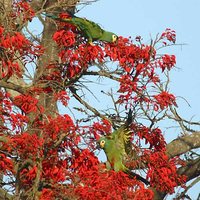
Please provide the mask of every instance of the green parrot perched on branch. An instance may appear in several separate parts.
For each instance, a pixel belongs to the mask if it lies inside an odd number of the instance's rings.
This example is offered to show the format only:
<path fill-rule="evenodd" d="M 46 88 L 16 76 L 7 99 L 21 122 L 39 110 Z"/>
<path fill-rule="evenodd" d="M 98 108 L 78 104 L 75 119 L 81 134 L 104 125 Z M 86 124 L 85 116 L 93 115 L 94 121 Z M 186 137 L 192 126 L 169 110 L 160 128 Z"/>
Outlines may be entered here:
<path fill-rule="evenodd" d="M 131 150 L 131 139 L 130 141 L 131 136 L 131 132 L 129 128 L 129 127 L 132 122 L 132 114 L 131 109 L 128 114 L 128 118 L 125 124 L 113 132 L 111 135 L 102 137 L 98 140 L 99 147 L 103 149 L 106 155 L 108 160 L 106 164 L 107 168 L 114 169 L 114 171 L 119 172 L 117 171 L 122 171 L 126 173 L 131 177 L 134 177 L 148 185 L 149 183 L 146 179 L 128 169 L 123 163 L 123 162 Z"/>
<path fill-rule="evenodd" d="M 97 40 L 114 43 L 115 42 L 118 40 L 118 36 L 115 34 L 114 33 L 103 30 L 99 25 L 91 21 L 84 18 L 82 18 L 70 15 L 70 17 L 68 18 L 61 18 L 57 16 L 50 14 L 42 14 L 45 15 L 47 17 L 63 22 L 69 23 L 77 27 L 78 30 L 88 39 L 88 43 L 92 45 L 93 47 L 93 41 L 99 41 Z"/>

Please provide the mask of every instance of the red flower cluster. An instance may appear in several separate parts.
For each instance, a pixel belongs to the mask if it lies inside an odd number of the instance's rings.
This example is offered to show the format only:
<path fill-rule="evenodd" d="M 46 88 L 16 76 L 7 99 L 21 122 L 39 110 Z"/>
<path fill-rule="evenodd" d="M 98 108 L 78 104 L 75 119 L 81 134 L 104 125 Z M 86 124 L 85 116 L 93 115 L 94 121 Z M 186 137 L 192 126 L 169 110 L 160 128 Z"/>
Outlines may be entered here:
<path fill-rule="evenodd" d="M 151 185 L 160 191 L 172 193 L 174 192 L 174 188 L 179 185 L 182 185 L 185 181 L 185 176 L 178 175 L 177 173 L 177 169 L 176 164 L 173 159 L 170 160 L 167 155 L 163 152 L 157 152 L 153 153 L 150 153 L 148 163 L 149 169 L 147 175 L 148 178 L 150 178 Z"/>
<path fill-rule="evenodd" d="M 131 95 L 135 92 L 137 92 L 138 88 L 138 80 L 136 77 L 133 81 L 133 77 L 129 75 L 122 75 L 120 79 L 121 79 L 120 82 L 120 88 L 118 92 L 122 93 L 121 94 L 119 97 L 118 103 L 131 102 L 129 101 L 135 98 Z"/>
<path fill-rule="evenodd" d="M 160 67 L 162 69 L 162 73 L 165 69 L 171 70 L 170 69 L 175 66 L 176 62 L 176 58 L 175 55 L 168 55 L 166 54 L 160 58 L 157 62 L 156 65 Z"/>
<path fill-rule="evenodd" d="M 32 96 L 27 94 L 26 95 L 22 95 L 16 96 L 14 100 L 14 104 L 20 108 L 23 112 L 27 114 L 32 112 L 36 112 L 38 109 L 38 100 Z"/>
<path fill-rule="evenodd" d="M 13 75 L 14 74 L 20 77 L 22 76 L 22 69 L 16 61 L 16 56 L 18 59 L 20 55 L 23 58 L 29 54 L 32 56 L 40 56 L 43 52 L 42 47 L 37 45 L 34 45 L 26 38 L 19 32 L 7 33 L 3 33 L 5 32 L 4 28 L 0 26 L 0 54 L 3 56 L 0 56 L 0 61 L 1 65 L 0 70 L 1 77 L 0 78 L 9 77 Z"/>
<path fill-rule="evenodd" d="M 160 38 L 161 39 L 166 39 L 171 42 L 175 43 L 176 41 L 176 32 L 173 30 L 169 28 L 168 28 L 164 31 L 166 32 L 163 32 Z M 166 44 L 165 42 L 164 44 Z"/>
<path fill-rule="evenodd" d="M 54 94 L 54 97 L 56 101 L 59 101 L 63 104 L 61 105 L 67 106 L 68 104 L 69 99 L 70 99 L 66 91 L 61 91 L 59 92 Z"/>
<path fill-rule="evenodd" d="M 164 91 L 159 94 L 157 95 L 154 95 L 154 97 L 156 101 L 154 107 L 155 110 L 157 111 L 160 106 L 161 111 L 162 110 L 166 108 L 171 105 L 173 105 L 177 106 L 176 101 L 176 99 L 174 95 L 172 94 L 168 94 L 170 93 Z"/>
<path fill-rule="evenodd" d="M 104 55 L 103 50 L 98 46 L 93 46 L 86 44 L 82 44 L 77 47 L 78 48 L 73 49 L 63 50 L 60 51 L 59 55 L 61 58 L 66 67 L 63 68 L 63 73 L 67 75 L 68 78 L 71 78 L 78 74 L 82 71 L 87 69 L 92 63 L 97 62 L 102 63 Z M 66 73 L 64 72 L 67 71 Z"/>
<path fill-rule="evenodd" d="M 65 160 L 63 161 L 55 160 L 55 164 L 53 160 L 52 159 L 52 163 L 49 163 L 49 161 L 47 158 L 43 163 L 42 167 L 44 171 L 43 174 L 43 178 L 44 176 L 45 180 L 49 181 L 51 183 L 55 183 L 53 184 L 60 183 L 66 181 L 67 177 L 69 173 L 67 167 L 67 161 Z"/>
<path fill-rule="evenodd" d="M 12 128 L 12 130 L 15 130 L 20 132 L 27 124 L 29 122 L 29 118 L 27 116 L 19 114 L 20 113 L 10 113 L 10 114 L 9 118 L 8 115 L 6 119 L 9 120 L 10 124 Z"/>
<path fill-rule="evenodd" d="M 104 119 L 101 123 L 99 122 L 95 122 L 90 128 L 89 132 L 93 134 L 95 138 L 95 139 L 99 139 L 99 135 L 106 135 L 111 133 L 112 126 L 110 122 L 108 120 Z"/>
<path fill-rule="evenodd" d="M 23 15 L 23 22 L 27 22 L 25 21 L 30 20 L 35 16 L 35 13 L 31 6 L 24 0 L 21 1 L 15 2 L 13 4 L 14 10 L 16 10 L 15 15 L 16 13 L 16 17 L 22 17 Z"/>
<path fill-rule="evenodd" d="M 40 197 L 40 200 L 50 200 L 54 199 L 55 196 L 53 195 L 55 195 L 53 190 L 52 189 L 44 188 L 42 191 L 42 193 Z"/>
<path fill-rule="evenodd" d="M 30 166 L 26 168 L 23 168 L 20 173 L 21 179 L 21 183 L 22 181 L 21 185 L 22 183 L 24 188 L 26 187 L 27 188 L 31 187 L 29 186 L 34 183 L 34 178 L 35 180 L 38 169 L 36 165 L 32 166 L 32 167 Z"/>
<path fill-rule="evenodd" d="M 154 99 L 149 96 L 148 100 L 145 94 L 152 86 L 157 84 L 160 80 L 159 81 L 159 76 L 156 72 L 156 68 L 158 67 L 162 69 L 162 71 L 167 70 L 165 69 L 169 70 L 175 66 L 176 61 L 174 55 L 165 55 L 161 57 L 157 57 L 155 49 L 151 46 L 146 46 L 144 45 L 138 46 L 134 44 L 129 40 L 125 38 L 119 37 L 118 45 L 114 46 L 115 45 L 106 44 L 105 49 L 106 55 L 113 61 L 118 61 L 120 65 L 124 70 L 124 72 L 120 78 L 120 86 L 119 91 L 121 94 L 119 97 L 118 103 L 124 103 L 135 104 L 137 101 L 142 102 L 147 102 L 148 106 L 154 102 Z"/>
<path fill-rule="evenodd" d="M 133 129 L 135 132 L 135 133 L 140 139 L 145 140 L 145 144 L 149 144 L 149 149 L 151 149 L 151 151 L 165 151 L 166 143 L 164 138 L 160 129 L 158 128 L 152 130 L 147 127 L 143 126 L 139 127 L 134 125 L 133 128 Z"/>
<path fill-rule="evenodd" d="M 41 156 L 42 154 L 42 150 L 40 153 L 40 149 L 44 142 L 44 140 L 43 139 L 39 137 L 37 133 L 31 134 L 27 132 L 25 132 L 23 133 L 11 136 L 11 142 L 13 149 L 15 149 L 18 154 L 21 158 L 26 159 L 30 158 L 35 161 L 38 155 L 38 153 L 39 151 Z"/>
<path fill-rule="evenodd" d="M 14 170 L 13 168 L 14 164 L 13 166 L 13 161 L 4 154 L 2 153 L 0 153 L 0 171 L 5 174 L 10 173 L 8 172 L 13 172 Z M 2 147 L 1 148 L 2 150 Z"/>
<path fill-rule="evenodd" d="M 14 73 L 20 77 L 21 77 L 22 73 L 18 63 L 14 61 L 16 59 L 14 58 L 17 51 L 21 54 L 19 55 L 23 55 L 26 53 L 22 50 L 25 50 L 30 43 L 29 42 L 21 33 L 17 32 L 12 35 L 8 34 L 7 33 L 4 37 L 3 31 L 4 33 L 4 28 L 2 27 L 0 27 L 0 48 L 1 54 L 3 54 L 4 55 L 0 57 L 1 65 L 2 65 L 1 70 L 1 78 L 8 76 L 10 77 L 10 76 L 14 74 Z"/>
<path fill-rule="evenodd" d="M 56 32 L 55 33 L 53 36 L 53 40 L 59 45 L 57 46 L 64 47 L 62 46 L 66 47 L 70 47 L 74 45 L 76 40 L 75 39 L 75 35 L 72 31 L 60 30 Z"/>
<path fill-rule="evenodd" d="M 77 182 L 75 186 L 75 191 L 79 196 L 82 199 L 90 200 L 104 198 L 102 199 L 108 200 L 115 199 L 119 200 L 128 199 L 135 199 L 140 200 L 138 199 L 153 200 L 153 192 L 150 190 L 144 188 L 143 184 L 139 183 L 137 180 L 128 178 L 128 175 L 122 172 L 107 171 L 104 166 L 99 165 L 99 161 L 88 149 L 81 151 L 83 152 L 78 154 L 75 160 L 76 164 L 72 165 L 72 168 L 77 172 L 79 179 L 77 177 Z"/>
<path fill-rule="evenodd" d="M 62 147 L 65 148 L 70 146 L 73 142 L 77 144 L 76 140 L 77 140 L 75 133 L 76 128 L 70 116 L 68 115 L 58 115 L 57 117 L 53 118 L 49 116 L 48 118 L 48 122 L 41 122 L 41 120 L 40 119 L 36 120 L 33 126 L 38 127 L 42 129 L 44 133 L 43 137 L 47 146 L 50 146 L 58 141 L 60 136 L 62 136 L 66 138 L 67 139 L 63 141 L 61 146 L 60 147 L 62 150 Z"/>
<path fill-rule="evenodd" d="M 10 99 L 10 97 L 9 93 L 7 93 L 0 91 L 0 104 L 3 106 L 0 106 L 0 118 L 3 123 L 4 123 L 4 127 L 3 124 L 0 129 L 1 131 L 8 130 L 12 131 L 13 133 L 17 133 L 21 131 L 27 124 L 29 122 L 29 118 L 27 116 L 19 114 L 20 113 L 14 112 L 13 111 L 13 103 Z M 5 124 L 9 124 L 8 126 Z"/>
<path fill-rule="evenodd" d="M 141 47 L 134 44 L 129 40 L 126 38 L 119 37 L 118 44 L 116 45 L 106 44 L 105 47 L 105 51 L 107 56 L 113 61 L 118 61 L 121 67 L 124 68 L 125 72 L 130 73 L 134 70 L 138 63 L 142 63 L 144 65 L 141 65 L 140 70 L 138 67 L 137 74 L 142 73 L 142 69 L 143 71 L 147 65 L 148 64 L 151 57 L 150 52 L 150 46 L 141 46 Z"/>

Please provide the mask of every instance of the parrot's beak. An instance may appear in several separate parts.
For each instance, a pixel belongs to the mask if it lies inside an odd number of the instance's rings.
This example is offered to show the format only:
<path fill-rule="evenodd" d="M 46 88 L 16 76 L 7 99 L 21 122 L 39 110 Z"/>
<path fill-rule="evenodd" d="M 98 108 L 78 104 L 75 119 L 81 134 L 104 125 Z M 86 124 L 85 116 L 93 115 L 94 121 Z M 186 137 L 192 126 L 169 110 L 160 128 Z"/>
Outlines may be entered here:
<path fill-rule="evenodd" d="M 100 143 L 98 142 L 96 142 L 96 147 L 98 150 L 101 149 Z"/>
<path fill-rule="evenodd" d="M 100 141 L 100 143 L 98 140 L 97 145 L 97 149 L 103 149 L 104 147 L 105 142 Z"/>
<path fill-rule="evenodd" d="M 117 37 L 117 38 L 114 42 L 114 44 L 118 45 L 118 39 L 120 37 Z"/>

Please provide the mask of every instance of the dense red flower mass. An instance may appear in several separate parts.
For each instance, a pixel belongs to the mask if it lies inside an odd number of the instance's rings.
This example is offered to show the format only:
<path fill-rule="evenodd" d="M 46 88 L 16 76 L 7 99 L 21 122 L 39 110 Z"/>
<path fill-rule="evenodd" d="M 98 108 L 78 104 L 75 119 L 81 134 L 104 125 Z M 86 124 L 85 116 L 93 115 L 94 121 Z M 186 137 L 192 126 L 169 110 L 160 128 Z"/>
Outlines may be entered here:
<path fill-rule="evenodd" d="M 53 41 L 54 39 L 58 45 L 61 46 L 65 46 L 69 47 L 73 45 L 75 42 L 75 37 L 74 33 L 70 31 L 61 30 L 57 32 L 56 32 L 53 37 Z"/>
<path fill-rule="evenodd" d="M 147 175 L 150 179 L 152 183 L 152 186 L 156 187 L 158 190 L 162 191 L 166 191 L 170 193 L 170 194 L 174 192 L 174 189 L 177 185 L 182 184 L 186 181 L 185 177 L 177 174 L 176 161 L 173 159 L 169 160 L 168 156 L 163 152 L 155 152 L 149 156 L 149 170 Z"/>
<path fill-rule="evenodd" d="M 152 122 L 151 116 L 156 117 L 157 113 L 165 112 L 169 106 L 176 106 L 176 97 L 172 94 L 157 87 L 161 80 L 161 75 L 175 67 L 176 61 L 175 56 L 166 54 L 161 56 L 157 54 L 155 46 L 142 44 L 140 36 L 136 38 L 136 44 L 129 38 L 119 37 L 117 44 L 96 41 L 94 46 L 88 44 L 87 40 L 74 26 L 59 22 L 58 29 L 51 38 L 57 45 L 58 55 L 55 55 L 56 59 L 48 64 L 46 60 L 42 69 L 38 70 L 37 61 L 41 62 L 42 55 L 45 54 L 45 48 L 26 38 L 22 33 L 15 30 L 15 23 L 12 31 L 8 32 L 4 26 L 0 26 L 0 80 L 12 90 L 15 86 L 8 80 L 14 75 L 18 78 L 23 78 L 24 70 L 29 67 L 28 63 L 33 62 L 40 74 L 32 79 L 36 83 L 19 91 L 20 85 L 16 85 L 18 94 L 13 97 L 9 90 L 0 89 L 0 174 L 9 177 L 10 183 L 6 183 L 19 193 L 24 192 L 24 200 L 28 195 L 31 196 L 37 190 L 37 199 L 45 200 L 63 199 L 63 195 L 70 198 L 90 200 L 99 199 L 109 200 L 114 199 L 119 200 L 128 199 L 141 200 L 139 199 L 149 200 L 153 199 L 154 195 L 153 191 L 135 178 L 131 178 L 123 172 L 116 172 L 112 170 L 108 170 L 104 164 L 100 162 L 95 152 L 96 142 L 101 135 L 109 135 L 112 131 L 112 127 L 119 117 L 115 115 L 101 115 L 80 98 L 76 89 L 82 84 L 80 80 L 83 76 L 91 75 L 102 76 L 118 81 L 116 98 L 114 101 L 116 107 L 111 110 L 117 110 L 118 104 L 124 111 L 128 108 L 135 109 L 137 113 L 131 128 L 133 145 L 139 156 L 137 160 L 131 159 L 130 166 L 139 166 L 141 161 L 145 166 L 145 175 L 151 186 L 162 192 L 173 193 L 175 187 L 184 183 L 185 178 L 177 174 L 178 161 L 167 156 L 166 151 L 166 143 L 161 129 L 152 125 L 148 126 L 137 118 L 143 110 L 151 124 Z M 76 107 L 81 113 L 88 114 L 92 120 L 73 120 L 77 117 L 70 114 L 61 114 L 57 112 L 57 102 L 62 103 L 67 109 L 73 97 L 83 104 L 86 108 Z M 11 14 L 13 20 L 17 20 L 21 15 L 23 24 L 29 21 L 34 17 L 35 13 L 27 1 L 15 1 L 13 8 L 16 12 Z M 175 42 L 176 36 L 173 30 L 167 29 L 158 40 L 164 43 Z M 112 62 L 116 67 L 111 69 L 109 65 L 105 67 L 107 62 Z M 92 71 L 95 65 L 100 71 Z M 141 143 L 145 143 L 145 148 L 141 148 Z M 60 17 L 69 17 L 64 14 Z"/>

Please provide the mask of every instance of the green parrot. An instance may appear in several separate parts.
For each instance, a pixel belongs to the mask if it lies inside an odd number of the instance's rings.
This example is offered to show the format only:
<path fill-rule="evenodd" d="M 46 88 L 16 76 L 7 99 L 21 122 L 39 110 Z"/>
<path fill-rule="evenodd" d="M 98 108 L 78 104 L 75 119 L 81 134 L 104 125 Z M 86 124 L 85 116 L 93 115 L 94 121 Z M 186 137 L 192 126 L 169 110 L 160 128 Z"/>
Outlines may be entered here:
<path fill-rule="evenodd" d="M 146 184 L 148 185 L 149 183 L 146 179 L 128 169 L 123 163 L 123 162 L 131 150 L 131 139 L 130 141 L 131 136 L 131 132 L 129 128 L 129 127 L 132 122 L 132 113 L 133 112 L 129 111 L 128 118 L 125 124 L 116 130 L 110 135 L 109 136 L 101 137 L 98 141 L 99 146 L 103 149 L 107 157 L 107 160 L 106 165 L 108 169 L 114 169 L 114 171 L 119 172 L 117 171 L 122 171 L 126 173 L 131 177 L 136 177 L 136 179 L 140 180 Z"/>
<path fill-rule="evenodd" d="M 73 15 L 72 17 L 72 14 L 69 18 L 65 18 L 63 19 L 57 16 L 50 14 L 43 14 L 47 17 L 49 17 L 56 20 L 60 20 L 58 21 L 69 23 L 77 27 L 78 30 L 88 39 L 88 43 L 94 46 L 93 41 L 97 41 L 97 40 L 114 43 L 115 42 L 117 42 L 118 38 L 119 37 L 115 34 L 114 33 L 103 30 L 99 25 L 91 21 L 84 18 L 77 17 Z"/>

